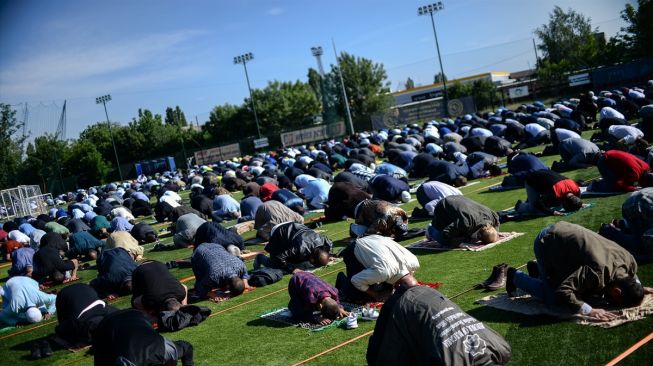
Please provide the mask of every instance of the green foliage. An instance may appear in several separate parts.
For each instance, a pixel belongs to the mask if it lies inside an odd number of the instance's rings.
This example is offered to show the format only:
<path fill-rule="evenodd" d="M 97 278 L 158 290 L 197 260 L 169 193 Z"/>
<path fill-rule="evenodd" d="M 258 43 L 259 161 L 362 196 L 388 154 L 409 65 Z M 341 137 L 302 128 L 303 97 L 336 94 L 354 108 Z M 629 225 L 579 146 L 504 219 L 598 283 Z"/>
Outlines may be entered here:
<path fill-rule="evenodd" d="M 413 80 L 412 80 L 409 76 L 404 85 L 405 89 L 410 89 L 415 88 L 415 84 Z"/>
<path fill-rule="evenodd" d="M 19 170 L 21 162 L 22 148 L 25 136 L 16 136 L 17 132 L 22 128 L 23 124 L 15 119 L 16 111 L 12 109 L 9 104 L 0 103 L 0 189 L 10 188 L 16 186 L 19 182 L 19 176 L 15 173 Z"/>
<path fill-rule="evenodd" d="M 448 79 L 446 75 L 447 74 L 441 74 L 443 73 L 439 72 L 434 76 L 434 83 L 436 84 L 444 82 L 442 81 L 447 81 Z"/>
<path fill-rule="evenodd" d="M 23 173 L 21 177 L 23 182 L 41 185 L 44 191 L 47 190 L 46 180 L 59 180 L 61 176 L 67 175 L 63 168 L 63 162 L 68 148 L 68 142 L 59 140 L 55 136 L 47 134 L 46 135 L 37 137 L 34 141 L 28 144 L 26 151 L 26 158 L 23 164 Z"/>
<path fill-rule="evenodd" d="M 64 171 L 71 172 L 79 176 L 77 183 L 78 187 L 88 187 L 96 184 L 105 183 L 109 172 L 111 169 L 111 164 L 103 157 L 103 155 L 91 141 L 83 139 L 78 139 L 67 152 L 64 165 Z M 114 156 L 112 154 L 104 156 Z"/>
<path fill-rule="evenodd" d="M 622 27 L 620 33 L 611 40 L 612 45 L 620 52 L 621 59 L 628 60 L 644 57 L 653 57 L 653 50 L 651 46 L 653 43 L 653 0 L 637 0 L 638 6 L 637 10 L 632 4 L 626 4 L 624 9 L 621 13 L 621 18 L 629 24 L 625 27 Z"/>
<path fill-rule="evenodd" d="M 321 108 L 321 104 L 313 90 L 308 84 L 299 81 L 293 82 L 285 82 L 273 81 L 268 83 L 265 89 L 257 89 L 253 90 L 253 96 L 255 100 L 260 126 L 263 134 L 273 131 L 291 130 L 301 128 L 311 124 L 314 116 L 320 114 Z M 247 107 L 251 105 L 248 100 Z"/>
<path fill-rule="evenodd" d="M 483 79 L 484 80 L 478 80 L 471 83 L 462 84 L 457 82 L 450 86 L 449 85 L 447 91 L 449 99 L 453 99 L 468 96 L 472 96 L 477 109 L 480 111 L 485 109 L 494 105 L 495 101 L 499 100 L 496 87 L 491 81 Z"/>
<path fill-rule="evenodd" d="M 188 124 L 185 115 L 178 105 L 173 110 L 171 107 L 167 107 L 165 113 L 165 123 L 170 125 L 181 126 L 187 126 Z"/>
<path fill-rule="evenodd" d="M 360 128 L 370 128 L 370 124 L 371 116 L 375 113 L 386 110 L 390 105 L 391 100 L 389 87 L 390 83 L 386 81 L 387 77 L 383 64 L 374 62 L 366 58 L 356 57 L 343 51 L 338 58 L 339 64 L 342 69 L 343 78 L 353 121 Z M 344 117 L 344 103 L 341 93 L 335 93 L 339 111 Z M 333 65 L 329 76 L 334 80 L 338 80 L 338 65 Z M 333 83 L 339 86 L 339 83 Z"/>
<path fill-rule="evenodd" d="M 543 25 L 534 31 L 540 41 L 539 49 L 543 52 L 543 57 L 539 62 L 538 78 L 546 85 L 556 85 L 564 80 L 566 73 L 576 70 L 594 67 L 606 62 L 606 46 L 604 37 L 596 28 L 592 28 L 591 19 L 571 9 L 566 12 L 557 5 L 550 15 L 548 24 Z"/>

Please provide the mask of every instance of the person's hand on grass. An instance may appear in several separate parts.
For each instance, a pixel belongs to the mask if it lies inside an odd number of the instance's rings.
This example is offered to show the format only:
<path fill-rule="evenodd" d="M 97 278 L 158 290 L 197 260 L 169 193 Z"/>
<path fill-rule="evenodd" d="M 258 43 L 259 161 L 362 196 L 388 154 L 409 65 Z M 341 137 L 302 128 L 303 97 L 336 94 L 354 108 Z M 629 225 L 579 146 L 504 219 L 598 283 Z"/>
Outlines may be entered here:
<path fill-rule="evenodd" d="M 52 314 L 48 312 L 47 312 L 43 314 L 43 319 L 46 320 L 50 320 L 52 318 Z"/>
<path fill-rule="evenodd" d="M 304 271 L 298 268 L 295 269 L 291 272 L 294 274 L 299 272 L 303 272 Z"/>
<path fill-rule="evenodd" d="M 332 323 L 332 320 L 327 318 L 321 317 L 317 319 L 317 324 L 324 326 L 328 325 Z"/>
<path fill-rule="evenodd" d="M 565 214 L 559 211 L 553 211 L 553 215 L 556 216 L 565 216 Z"/>
<path fill-rule="evenodd" d="M 603 309 L 598 308 L 594 308 L 589 312 L 588 316 L 596 319 L 602 321 L 607 321 L 615 319 L 618 315 L 613 312 L 607 311 Z"/>
<path fill-rule="evenodd" d="M 643 287 L 643 290 L 645 295 L 648 294 L 653 294 L 653 288 L 649 287 Z"/>

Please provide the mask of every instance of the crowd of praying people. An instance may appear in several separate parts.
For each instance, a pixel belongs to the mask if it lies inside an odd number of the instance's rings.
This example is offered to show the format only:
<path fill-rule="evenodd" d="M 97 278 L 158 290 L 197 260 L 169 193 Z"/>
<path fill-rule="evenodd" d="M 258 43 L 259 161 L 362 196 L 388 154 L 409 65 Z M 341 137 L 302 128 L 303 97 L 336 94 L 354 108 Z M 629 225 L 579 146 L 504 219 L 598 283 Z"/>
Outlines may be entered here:
<path fill-rule="evenodd" d="M 48 212 L 34 217 L 16 217 L 1 224 L 0 237 L 3 258 L 10 263 L 9 277 L 0 290 L 3 300 L 0 322 L 8 326 L 41 322 L 57 315 L 56 335 L 71 345 L 92 345 L 96 364 L 116 365 L 171 364 L 193 365 L 193 347 L 189 342 L 169 340 L 153 328 L 175 330 L 202 322 L 211 311 L 196 303 L 236 296 L 288 277 L 288 309 L 296 320 L 325 326 L 345 318 L 349 327 L 355 327 L 356 314 L 345 310 L 343 302 L 360 304 L 383 302 L 366 354 L 369 365 L 426 364 L 506 364 L 511 358 L 511 347 L 501 335 L 472 317 L 436 290 L 420 284 L 414 274 L 421 267 L 417 257 L 398 242 L 417 236 L 454 248 L 465 242 L 492 243 L 498 241 L 500 224 L 515 217 L 560 216 L 583 209 L 582 192 L 609 193 L 632 192 L 622 205 L 622 217 L 602 225 L 598 232 L 564 221 L 542 228 L 533 245 L 535 261 L 529 262 L 526 273 L 501 263 L 484 284 L 489 291 L 505 288 L 510 297 L 522 290 L 547 304 L 554 304 L 602 321 L 616 315 L 589 302 L 599 296 L 605 305 L 636 306 L 653 289 L 643 286 L 637 276 L 637 264 L 653 259 L 653 150 L 646 141 L 653 141 L 653 80 L 644 86 L 586 93 L 545 106 L 539 102 L 508 109 L 350 135 L 340 140 L 322 141 L 151 176 L 84 189 L 55 197 Z M 502 175 L 501 189 L 525 188 L 526 196 L 516 201 L 512 216 L 505 216 L 463 195 L 460 189 L 474 180 Z M 336 254 L 333 241 L 317 229 L 322 223 L 350 220 L 348 244 Z M 257 254 L 249 271 L 243 257 L 248 248 L 239 228 L 252 229 L 266 252 Z M 145 244 L 162 251 L 190 248 L 187 258 L 165 262 L 145 259 Z M 341 257 L 345 267 L 332 285 L 312 272 L 337 258 Z M 597 166 L 601 178 L 580 183 L 563 175 L 566 171 Z M 191 289 L 172 275 L 171 268 L 191 267 L 195 282 Z M 53 354 L 48 342 L 34 342 L 31 353 L 35 359 Z M 169 230 L 173 244 L 162 244 L 151 218 Z M 111 305 L 111 299 L 131 295 L 131 308 L 121 310 Z M 97 274 L 89 283 L 75 283 L 81 270 Z M 544 155 L 561 155 L 550 168 L 540 159 Z M 407 213 L 401 206 L 415 198 L 419 206 Z M 599 129 L 589 140 L 581 136 L 583 130 Z M 534 154 L 524 149 L 545 145 L 543 153 Z M 424 222 L 421 229 L 409 229 L 409 221 Z M 67 285 L 54 293 L 47 290 L 62 283 Z M 308 220 L 310 214 L 322 215 L 319 221 Z"/>

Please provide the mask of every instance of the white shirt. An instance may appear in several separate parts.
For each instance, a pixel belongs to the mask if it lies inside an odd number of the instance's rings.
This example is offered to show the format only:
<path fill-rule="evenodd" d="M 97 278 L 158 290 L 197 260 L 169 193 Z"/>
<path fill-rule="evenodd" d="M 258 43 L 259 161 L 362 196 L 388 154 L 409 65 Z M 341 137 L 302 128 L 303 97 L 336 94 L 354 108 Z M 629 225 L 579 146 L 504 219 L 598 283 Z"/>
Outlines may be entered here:
<path fill-rule="evenodd" d="M 361 291 L 367 291 L 371 285 L 384 282 L 392 285 L 404 276 L 416 270 L 419 266 L 419 262 L 415 255 L 388 237 L 377 235 L 372 235 L 357 239 L 354 251 L 355 257 L 366 269 L 358 273 L 350 279 L 354 287 Z"/>
<path fill-rule="evenodd" d="M 135 218 L 131 212 L 126 207 L 120 206 L 121 207 L 117 207 L 112 210 L 111 211 L 111 216 L 114 217 L 120 217 L 124 218 L 128 221 L 134 220 Z"/>
<path fill-rule="evenodd" d="M 458 189 L 445 183 L 437 181 L 430 181 L 421 185 L 423 190 L 426 195 L 431 201 L 427 203 L 424 207 L 430 215 L 433 215 L 435 205 L 441 200 L 446 197 L 450 196 L 459 195 L 463 195 L 461 191 Z"/>
<path fill-rule="evenodd" d="M 478 128 L 473 128 L 470 132 L 470 136 L 479 136 L 488 137 L 493 136 L 493 135 L 492 131 L 489 130 L 484 128 L 476 127 Z"/>
<path fill-rule="evenodd" d="M 610 107 L 603 107 L 600 112 L 599 121 L 605 118 L 610 117 L 616 118 L 625 119 L 625 116 L 616 110 Z"/>
<path fill-rule="evenodd" d="M 557 137 L 559 142 L 561 142 L 569 138 L 581 138 L 581 136 L 575 132 L 570 130 L 561 128 L 556 128 L 555 131 Z"/>
<path fill-rule="evenodd" d="M 614 125 L 609 127 L 608 132 L 609 134 L 619 140 L 624 139 L 625 144 L 631 144 L 635 142 L 639 138 L 643 138 L 644 134 L 642 131 L 637 128 L 632 126 L 620 125 Z"/>
<path fill-rule="evenodd" d="M 537 136 L 540 132 L 545 131 L 546 131 L 546 128 L 536 123 L 530 123 L 525 126 L 525 132 L 526 132 L 532 137 L 533 137 Z"/>

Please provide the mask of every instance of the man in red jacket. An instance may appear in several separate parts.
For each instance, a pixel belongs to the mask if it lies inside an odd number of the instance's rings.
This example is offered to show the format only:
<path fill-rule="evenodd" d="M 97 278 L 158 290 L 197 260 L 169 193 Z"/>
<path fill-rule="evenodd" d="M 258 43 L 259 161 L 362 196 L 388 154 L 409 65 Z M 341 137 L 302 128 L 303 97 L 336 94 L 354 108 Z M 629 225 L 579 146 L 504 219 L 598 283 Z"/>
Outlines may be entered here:
<path fill-rule="evenodd" d="M 609 150 L 600 157 L 597 164 L 602 179 L 594 182 L 590 185 L 589 190 L 599 192 L 631 192 L 636 190 L 635 182 L 641 186 L 646 187 L 653 185 L 653 174 L 649 165 L 638 157 L 630 153 L 618 150 Z"/>

